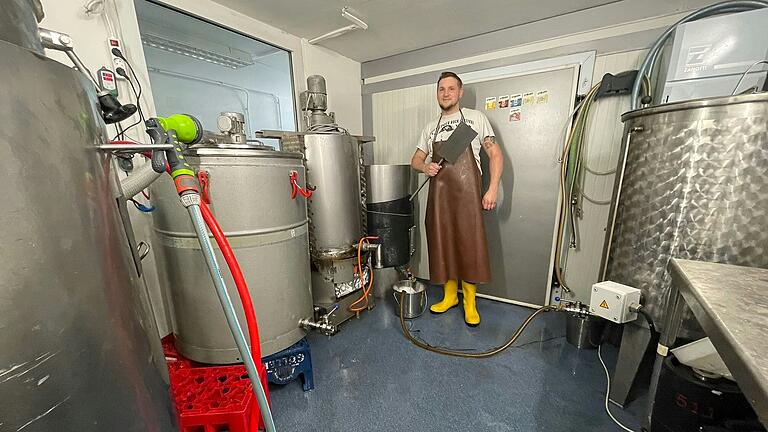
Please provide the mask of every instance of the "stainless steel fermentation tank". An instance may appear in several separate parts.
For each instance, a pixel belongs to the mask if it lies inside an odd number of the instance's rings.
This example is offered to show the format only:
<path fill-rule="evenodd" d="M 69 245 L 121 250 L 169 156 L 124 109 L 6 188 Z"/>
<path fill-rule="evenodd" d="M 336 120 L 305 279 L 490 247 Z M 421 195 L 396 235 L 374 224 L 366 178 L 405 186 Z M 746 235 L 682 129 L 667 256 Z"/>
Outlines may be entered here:
<path fill-rule="evenodd" d="M 707 99 L 658 106 L 629 112 L 623 116 L 629 142 L 624 173 L 615 218 L 606 278 L 642 289 L 643 303 L 657 326 L 663 326 L 663 313 L 671 282 L 667 266 L 671 258 L 678 258 L 768 268 L 768 93 L 743 96 Z M 722 288 L 738 290 L 738 286 Z"/>
<path fill-rule="evenodd" d="M 329 314 L 328 323 L 337 325 L 356 315 L 347 309 L 361 295 L 360 290 L 363 286 L 355 269 L 357 262 L 358 243 L 365 234 L 365 213 L 364 180 L 362 173 L 360 146 L 364 139 L 344 133 L 286 133 L 280 137 L 283 150 L 303 155 L 307 170 L 307 186 L 315 190 L 308 200 L 308 208 L 310 235 L 310 252 L 312 259 L 312 293 L 318 316 Z M 368 283 L 369 272 L 366 268 L 362 283 Z M 364 264 L 367 254 L 363 253 L 362 260 Z"/>
<path fill-rule="evenodd" d="M 373 141 L 372 137 L 352 136 L 334 123 L 334 116 L 325 113 L 327 102 L 324 79 L 320 76 L 312 76 L 307 79 L 308 90 L 301 95 L 301 106 L 306 132 L 274 131 L 262 131 L 259 137 L 280 139 L 282 150 L 301 155 L 307 170 L 306 186 L 314 191 L 308 202 L 310 250 L 312 265 L 312 291 L 316 318 L 330 325 L 337 325 L 356 315 L 348 307 L 362 296 L 360 290 L 368 282 L 370 271 L 365 267 L 362 282 L 356 270 L 358 258 L 358 242 L 366 234 L 365 183 L 362 166 L 362 144 Z M 367 259 L 368 251 L 362 251 L 361 256 L 363 263 Z M 372 298 L 369 302 L 369 308 L 374 306 Z"/>
<path fill-rule="evenodd" d="M 361 201 L 361 180 L 360 155 L 356 140 L 351 135 L 338 133 L 304 134 L 300 140 L 282 140 L 284 150 L 303 154 L 306 160 L 308 184 L 316 190 L 308 200 L 308 210 L 311 233 L 310 240 L 310 250 L 314 258 L 325 259 L 346 258 L 355 253 L 358 242 L 365 232 L 363 228 L 364 205 Z"/>
<path fill-rule="evenodd" d="M 0 292 L 0 429 L 18 431 L 177 431 L 169 394 L 166 365 L 145 287 L 139 275 L 140 264 L 134 261 L 126 235 L 131 229 L 129 220 L 120 216 L 115 193 L 116 177 L 110 155 L 96 149 L 109 138 L 100 114 L 93 84 L 72 68 L 46 58 L 40 45 L 33 5 L 40 12 L 40 3 L 27 0 L 6 0 L 0 10 L 0 119 L 0 181 L 3 186 L 3 210 L 0 214 L 0 273 L 3 277 Z"/>
<path fill-rule="evenodd" d="M 259 327 L 262 354 L 266 356 L 287 348 L 305 336 L 305 332 L 299 325 L 299 321 L 313 316 L 310 282 L 309 241 L 305 198 L 299 196 L 292 198 L 291 172 L 297 173 L 299 185 L 304 183 L 305 171 L 300 154 L 270 150 L 251 145 L 218 143 L 213 145 L 193 146 L 184 153 L 195 170 L 207 173 L 209 184 L 210 207 L 228 238 L 241 266 L 252 296 Z M 184 355 L 199 362 L 219 364 L 241 362 L 240 357 L 200 252 L 193 228 L 170 179 L 163 178 L 152 187 L 152 197 L 157 209 L 154 213 L 154 227 L 162 254 L 160 271 L 173 306 L 177 349 Z M 224 273 L 231 298 L 238 299 L 236 288 L 229 272 Z M 245 322 L 242 305 L 234 301 L 241 324 Z M 218 261 L 224 263 L 220 250 L 216 248 Z"/>

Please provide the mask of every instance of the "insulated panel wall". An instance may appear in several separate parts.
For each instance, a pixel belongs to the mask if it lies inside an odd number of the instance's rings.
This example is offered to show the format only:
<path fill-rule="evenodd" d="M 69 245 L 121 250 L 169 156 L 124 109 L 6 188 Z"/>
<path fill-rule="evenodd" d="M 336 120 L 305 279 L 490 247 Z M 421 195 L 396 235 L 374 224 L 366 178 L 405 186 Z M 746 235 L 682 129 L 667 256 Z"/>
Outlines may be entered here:
<path fill-rule="evenodd" d="M 376 138 L 374 145 L 374 164 L 409 164 L 417 145 L 422 128 L 431 120 L 436 119 L 439 114 L 439 110 L 436 99 L 436 84 L 420 86 L 372 94 L 373 134 Z M 428 259 L 425 248 L 426 240 L 423 231 L 423 220 L 428 188 L 424 187 L 414 208 L 417 219 L 416 252 L 410 263 L 414 272 L 419 277 L 428 278 Z M 418 178 L 420 184 L 426 176 L 419 173 Z"/>
<path fill-rule="evenodd" d="M 567 255 L 565 259 L 565 274 L 566 284 L 572 289 L 572 293 L 563 295 L 564 299 L 578 300 L 588 304 L 590 297 L 590 287 L 598 281 L 605 236 L 605 232 L 610 206 L 602 203 L 611 199 L 615 178 L 615 174 L 597 175 L 587 172 L 584 181 L 584 196 L 581 202 L 581 216 L 577 220 L 577 248 L 567 248 Z M 587 167 L 596 172 L 606 172 L 616 170 L 623 130 L 620 116 L 629 109 L 629 96 L 615 96 L 598 99 L 593 105 L 588 121 L 586 136 L 584 158 Z M 616 74 L 628 70 L 637 69 L 645 56 L 645 49 L 598 56 L 595 63 L 593 82 L 598 83 L 606 73 Z"/>

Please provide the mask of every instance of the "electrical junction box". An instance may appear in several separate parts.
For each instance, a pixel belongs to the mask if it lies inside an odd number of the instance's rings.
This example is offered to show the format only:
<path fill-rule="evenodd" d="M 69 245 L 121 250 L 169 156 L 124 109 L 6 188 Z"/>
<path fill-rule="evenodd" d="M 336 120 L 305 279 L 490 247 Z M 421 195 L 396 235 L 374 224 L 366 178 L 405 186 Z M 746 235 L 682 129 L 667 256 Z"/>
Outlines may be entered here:
<path fill-rule="evenodd" d="M 630 312 L 630 305 L 640 305 L 641 290 L 611 281 L 603 281 L 593 285 L 591 293 L 590 308 L 591 313 L 613 322 L 621 324 L 633 321 L 637 319 L 637 312 Z"/>

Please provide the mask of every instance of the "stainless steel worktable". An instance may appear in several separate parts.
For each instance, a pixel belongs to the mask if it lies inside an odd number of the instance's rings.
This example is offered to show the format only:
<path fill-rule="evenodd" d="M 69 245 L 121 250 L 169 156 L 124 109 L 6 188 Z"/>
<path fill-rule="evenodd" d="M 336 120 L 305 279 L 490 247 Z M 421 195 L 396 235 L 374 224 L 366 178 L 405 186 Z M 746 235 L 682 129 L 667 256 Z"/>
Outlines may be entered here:
<path fill-rule="evenodd" d="M 677 337 L 683 305 L 688 305 L 726 364 L 763 423 L 768 426 L 768 316 L 768 270 L 763 269 L 685 260 L 673 259 L 670 265 L 673 281 L 667 308 L 664 330 L 661 336 L 659 351 L 651 387 L 651 395 L 655 395 L 661 362 L 666 354 L 666 347 L 672 347 Z"/>

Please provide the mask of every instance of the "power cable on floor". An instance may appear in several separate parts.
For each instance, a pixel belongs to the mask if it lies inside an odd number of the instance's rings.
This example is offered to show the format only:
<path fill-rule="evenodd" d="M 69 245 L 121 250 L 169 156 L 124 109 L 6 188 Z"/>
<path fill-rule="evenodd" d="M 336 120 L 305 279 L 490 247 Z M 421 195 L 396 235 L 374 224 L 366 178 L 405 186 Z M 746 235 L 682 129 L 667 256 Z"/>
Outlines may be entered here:
<path fill-rule="evenodd" d="M 602 358 L 601 351 L 602 343 L 598 347 L 598 357 L 601 364 L 604 370 L 606 377 L 607 382 L 605 399 L 604 402 L 605 409 L 610 418 L 619 426 L 625 431 L 630 432 L 636 432 L 631 429 L 627 427 L 617 420 L 611 412 L 609 408 L 610 381 L 610 375 L 606 365 Z"/>

